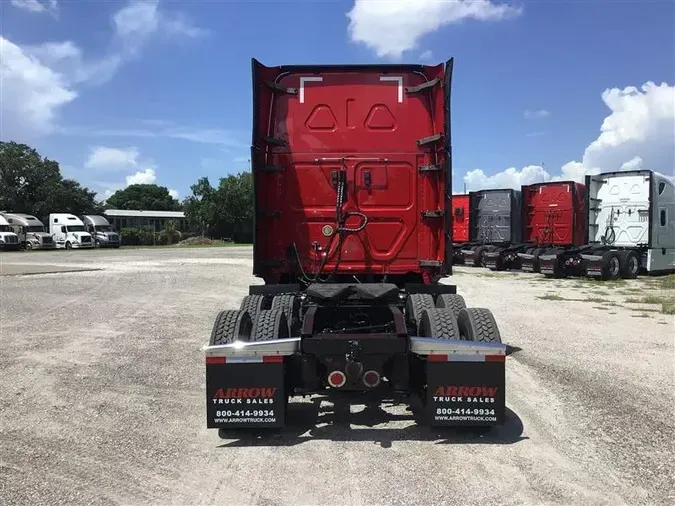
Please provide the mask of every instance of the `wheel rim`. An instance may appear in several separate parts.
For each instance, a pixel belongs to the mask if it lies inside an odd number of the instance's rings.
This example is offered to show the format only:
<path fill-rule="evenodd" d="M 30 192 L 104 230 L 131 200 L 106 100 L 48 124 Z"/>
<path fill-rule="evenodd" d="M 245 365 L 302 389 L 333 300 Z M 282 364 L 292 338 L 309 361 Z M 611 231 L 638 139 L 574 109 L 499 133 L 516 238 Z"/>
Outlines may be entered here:
<path fill-rule="evenodd" d="M 619 269 L 619 262 L 617 257 L 612 257 L 610 261 L 610 273 L 614 276 L 618 275 Z"/>

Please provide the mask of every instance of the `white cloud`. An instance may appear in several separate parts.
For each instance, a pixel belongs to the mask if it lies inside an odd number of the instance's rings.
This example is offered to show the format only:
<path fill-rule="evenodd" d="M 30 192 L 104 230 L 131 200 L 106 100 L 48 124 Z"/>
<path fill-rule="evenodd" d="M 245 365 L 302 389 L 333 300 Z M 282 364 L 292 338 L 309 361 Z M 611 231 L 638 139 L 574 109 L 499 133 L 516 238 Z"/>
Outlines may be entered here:
<path fill-rule="evenodd" d="M 2 78 L 2 99 L 0 103 L 0 129 L 5 139 L 16 138 L 26 138 L 31 140 L 34 136 L 51 132 L 58 109 L 72 102 L 78 96 L 64 75 L 53 70 L 25 52 L 17 45 L 0 36 L 0 74 Z"/>
<path fill-rule="evenodd" d="M 169 189 L 169 193 L 173 198 L 178 200 L 179 196 L 179 192 L 177 190 L 173 189 Z"/>
<path fill-rule="evenodd" d="M 633 87 L 606 89 L 601 96 L 610 113 L 602 123 L 599 136 L 585 150 L 581 161 L 570 161 L 562 166 L 559 173 L 554 175 L 538 166 L 529 166 L 520 170 L 513 168 L 488 176 L 481 169 L 469 171 L 463 180 L 475 190 L 495 186 L 516 187 L 521 184 L 540 181 L 571 180 L 583 182 L 585 176 L 605 172 L 622 170 L 651 169 L 666 175 L 675 175 L 675 86 L 664 83 L 658 85 L 648 81 L 640 89 Z"/>
<path fill-rule="evenodd" d="M 376 1 L 368 0 L 355 0 L 353 7 L 346 15 L 350 19 L 348 30 L 352 42 L 361 43 L 374 50 L 378 57 L 400 58 L 405 51 L 417 48 L 420 39 L 425 35 L 433 32 L 444 26 L 470 19 L 481 21 L 495 21 L 519 16 L 523 9 L 505 4 L 498 4 L 489 0 L 459 0 L 450 2 L 434 0 L 405 1 L 385 0 Z"/>
<path fill-rule="evenodd" d="M 137 167 L 139 154 L 137 148 L 133 147 L 122 149 L 103 146 L 97 146 L 91 150 L 90 154 L 85 164 L 86 168 L 102 170 L 126 170 Z"/>
<path fill-rule="evenodd" d="M 58 5 L 57 0 L 48 0 L 44 1 L 34 0 L 11 0 L 11 5 L 18 8 L 34 13 L 40 13 L 47 12 L 56 13 L 58 9 Z"/>
<path fill-rule="evenodd" d="M 544 109 L 539 109 L 541 110 L 526 110 L 524 113 L 524 117 L 527 119 L 542 119 L 546 118 L 550 116 L 550 112 L 549 111 Z"/>
<path fill-rule="evenodd" d="M 30 46 L 21 46 L 0 36 L 0 69 L 2 73 L 3 98 L 0 104 L 0 116 L 3 138 L 26 141 L 54 130 L 54 122 L 60 109 L 77 98 L 79 86 L 85 83 L 91 85 L 104 83 L 111 79 L 125 62 L 139 57 L 142 49 L 156 33 L 174 42 L 179 36 L 193 38 L 207 33 L 192 25 L 181 13 L 165 12 L 159 9 L 157 0 L 133 0 L 112 15 L 114 32 L 109 49 L 102 57 L 86 59 L 80 47 L 73 41 L 48 41 L 42 44 Z M 39 8 L 56 8 L 56 2 L 21 0 L 14 0 L 15 5 L 37 12 Z"/>
<path fill-rule="evenodd" d="M 142 171 L 139 171 L 132 175 L 126 177 L 125 180 L 127 186 L 135 184 L 154 184 L 156 181 L 156 174 L 154 168 L 149 168 Z"/>
<path fill-rule="evenodd" d="M 419 59 L 423 61 L 429 61 L 433 58 L 433 54 L 431 50 L 425 50 L 420 54 Z"/>

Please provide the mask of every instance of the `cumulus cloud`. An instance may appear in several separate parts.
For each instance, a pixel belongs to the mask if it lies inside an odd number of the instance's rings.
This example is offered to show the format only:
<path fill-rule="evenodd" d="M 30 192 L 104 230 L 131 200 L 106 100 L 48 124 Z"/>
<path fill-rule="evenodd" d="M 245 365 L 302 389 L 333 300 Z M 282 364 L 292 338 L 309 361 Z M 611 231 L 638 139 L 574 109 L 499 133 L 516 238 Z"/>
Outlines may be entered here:
<path fill-rule="evenodd" d="M 586 148 L 580 161 L 570 161 L 563 165 L 558 172 L 552 173 L 539 166 L 529 166 L 519 169 L 513 167 L 489 176 L 481 168 L 466 173 L 464 180 L 469 190 L 485 189 L 489 187 L 504 187 L 517 188 L 521 185 L 544 181 L 569 180 L 583 182 L 586 175 L 593 175 L 601 172 L 649 169 L 671 176 L 675 175 L 675 86 L 664 83 L 657 85 L 651 81 L 638 88 L 632 87 L 606 89 L 600 96 L 610 112 L 603 121 L 598 138 L 592 141 Z"/>
<path fill-rule="evenodd" d="M 139 171 L 131 175 L 126 177 L 125 180 L 127 186 L 135 184 L 154 184 L 156 181 L 156 174 L 154 168 L 149 168 L 142 171 Z"/>
<path fill-rule="evenodd" d="M 425 50 L 420 54 L 419 59 L 423 61 L 429 61 L 433 58 L 433 54 L 431 50 Z"/>
<path fill-rule="evenodd" d="M 45 12 L 56 13 L 58 9 L 58 5 L 57 0 L 45 0 L 41 1 L 37 0 L 11 0 L 11 5 L 18 8 L 34 13 L 43 13 Z"/>
<path fill-rule="evenodd" d="M 133 147 L 121 149 L 103 146 L 97 146 L 91 150 L 89 157 L 85 163 L 85 167 L 90 169 L 109 170 L 126 170 L 137 167 L 139 154 L 137 148 Z"/>
<path fill-rule="evenodd" d="M 528 119 L 542 119 L 546 118 L 550 116 L 550 112 L 548 110 L 542 109 L 538 109 L 540 110 L 526 110 L 524 113 L 525 118 Z"/>
<path fill-rule="evenodd" d="M 179 192 L 177 190 L 173 189 L 169 189 L 169 193 L 174 199 L 178 200 L 179 196 Z"/>
<path fill-rule="evenodd" d="M 0 36 L 0 75 L 2 75 L 2 99 L 0 103 L 0 130 L 5 138 L 24 138 L 31 139 L 35 136 L 51 132 L 58 109 L 70 103 L 78 96 L 66 76 L 50 68 L 24 52 L 19 46 Z"/>
<path fill-rule="evenodd" d="M 101 84 L 110 80 L 124 63 L 140 56 L 142 50 L 154 36 L 162 36 L 173 41 L 179 36 L 193 38 L 207 34 L 195 26 L 182 14 L 159 10 L 158 0 L 133 0 L 114 13 L 112 20 L 114 31 L 108 49 L 102 57 L 86 58 L 81 48 L 73 41 L 49 41 L 42 44 L 21 46 L 15 42 L 0 37 L 0 69 L 2 73 L 3 99 L 0 105 L 0 125 L 4 138 L 27 141 L 54 130 L 54 122 L 60 109 L 77 98 L 79 86 Z M 38 9 L 37 5 L 50 6 L 56 2 L 34 2 L 26 0 L 15 0 L 24 8 Z"/>
<path fill-rule="evenodd" d="M 349 21 L 348 31 L 352 42 L 364 44 L 375 52 L 378 57 L 400 58 L 405 51 L 416 49 L 422 36 L 433 32 L 444 26 L 470 19 L 481 21 L 496 21 L 515 17 L 521 14 L 522 8 L 498 3 L 488 0 L 459 0 L 450 2 L 434 0 L 403 1 L 389 0 L 374 1 L 370 0 L 356 0 L 352 8 L 347 14 Z"/>

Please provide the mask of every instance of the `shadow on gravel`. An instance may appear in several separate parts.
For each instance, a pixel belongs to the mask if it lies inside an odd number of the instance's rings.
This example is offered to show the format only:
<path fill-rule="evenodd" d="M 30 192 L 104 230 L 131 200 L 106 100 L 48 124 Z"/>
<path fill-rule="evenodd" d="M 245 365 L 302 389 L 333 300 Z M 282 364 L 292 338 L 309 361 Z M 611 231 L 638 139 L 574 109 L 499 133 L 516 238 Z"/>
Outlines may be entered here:
<path fill-rule="evenodd" d="M 221 448 L 257 446 L 293 446 L 315 440 L 346 441 L 364 442 L 371 441 L 385 448 L 391 447 L 394 441 L 427 441 L 436 444 L 486 444 L 503 445 L 514 444 L 527 438 L 523 436 L 523 423 L 516 413 L 507 408 L 505 424 L 488 430 L 450 427 L 446 428 L 432 427 L 426 425 L 421 407 L 404 403 L 407 410 L 403 413 L 392 413 L 384 410 L 382 406 L 395 406 L 400 404 L 391 402 L 370 401 L 362 402 L 352 399 L 353 404 L 366 405 L 363 410 L 354 413 L 350 412 L 350 401 L 342 399 L 331 399 L 333 405 L 322 403 L 323 397 L 318 397 L 311 402 L 289 403 L 285 428 L 279 431 L 242 431 L 220 432 L 220 437 L 231 441 L 221 444 Z M 399 428 L 378 427 L 391 423 L 412 422 L 409 426 Z"/>

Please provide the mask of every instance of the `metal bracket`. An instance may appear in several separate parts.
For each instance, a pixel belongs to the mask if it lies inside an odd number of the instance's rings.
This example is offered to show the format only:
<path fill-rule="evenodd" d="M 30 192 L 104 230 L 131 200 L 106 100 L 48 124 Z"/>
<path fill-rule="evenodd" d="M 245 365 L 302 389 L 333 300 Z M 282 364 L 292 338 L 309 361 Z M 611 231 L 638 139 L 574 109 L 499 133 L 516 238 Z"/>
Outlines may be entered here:
<path fill-rule="evenodd" d="M 417 140 L 418 147 L 419 146 L 435 143 L 438 142 L 443 138 L 442 134 L 437 134 Z"/>
<path fill-rule="evenodd" d="M 441 210 L 426 210 L 421 212 L 422 217 L 425 218 L 440 218 L 444 216 L 444 212 Z"/>
<path fill-rule="evenodd" d="M 273 82 L 265 82 L 266 85 L 272 90 L 276 92 L 284 93 L 293 95 L 297 95 L 298 93 L 298 89 L 296 88 L 289 88 L 283 87 Z"/>
<path fill-rule="evenodd" d="M 266 143 L 271 144 L 273 144 L 279 146 L 286 146 L 287 144 L 285 140 L 279 138 L 271 137 L 265 137 L 264 139 Z"/>
<path fill-rule="evenodd" d="M 422 172 L 426 172 L 441 171 L 443 167 L 439 164 L 434 164 L 430 165 L 423 165 L 418 167 L 418 171 Z"/>
<path fill-rule="evenodd" d="M 419 260 L 419 265 L 422 267 L 440 267 L 443 263 L 437 260 Z"/>
<path fill-rule="evenodd" d="M 432 88 L 441 81 L 438 77 L 433 80 L 426 82 L 414 87 L 406 87 L 405 92 L 409 94 L 416 93 L 428 89 Z"/>

